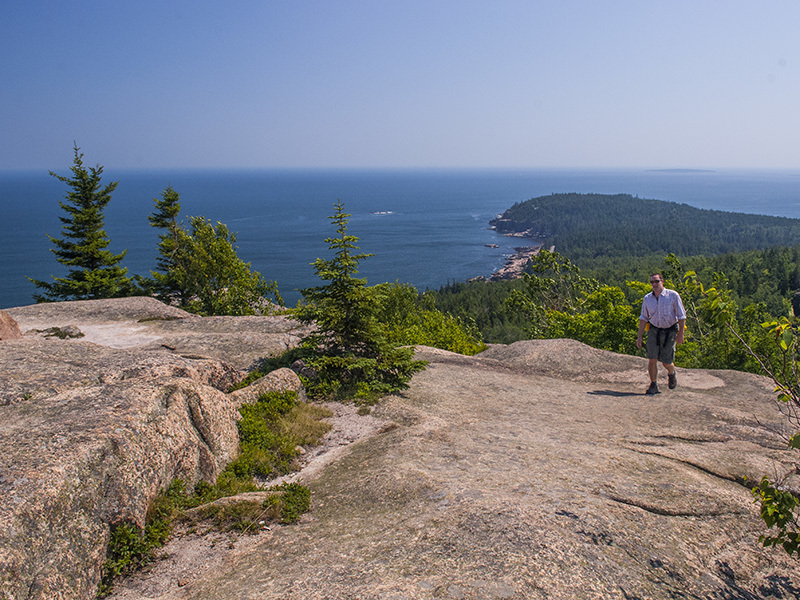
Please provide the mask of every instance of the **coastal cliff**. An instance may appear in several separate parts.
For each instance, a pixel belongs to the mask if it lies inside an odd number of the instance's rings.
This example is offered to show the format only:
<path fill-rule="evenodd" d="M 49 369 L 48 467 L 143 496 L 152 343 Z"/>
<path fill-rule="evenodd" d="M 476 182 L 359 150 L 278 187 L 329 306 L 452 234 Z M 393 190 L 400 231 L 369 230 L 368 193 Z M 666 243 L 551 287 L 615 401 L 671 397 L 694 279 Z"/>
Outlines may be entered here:
<path fill-rule="evenodd" d="M 473 358 L 421 346 L 416 354 L 430 364 L 402 395 L 384 398 L 369 417 L 392 425 L 335 453 L 327 466 L 297 476 L 312 489 L 312 510 L 295 525 L 264 530 L 240 544 L 231 543 L 220 560 L 198 563 L 177 578 L 159 574 L 169 560 L 120 585 L 113 598 L 208 599 L 491 598 L 572 600 L 587 598 L 788 598 L 800 595 L 800 565 L 779 551 L 760 548 L 756 541 L 763 528 L 748 487 L 762 476 L 794 472 L 780 433 L 784 427 L 765 378 L 731 371 L 678 370 L 678 389 L 645 397 L 646 359 L 596 350 L 570 340 L 536 340 L 496 346 Z M 25 334 L 22 339 L 0 342 L 0 444 L 0 598 L 93 598 L 110 524 L 122 518 L 140 522 L 153 495 L 173 477 L 210 478 L 236 453 L 235 410 L 247 392 L 223 392 L 262 357 L 295 343 L 304 331 L 285 317 L 201 318 L 176 312 L 147 298 L 27 306 L 7 311 Z M 36 331 L 71 325 L 85 336 L 62 340 Z M 292 372 L 274 373 L 275 387 L 298 386 Z M 181 539 L 169 551 L 180 558 Z"/>

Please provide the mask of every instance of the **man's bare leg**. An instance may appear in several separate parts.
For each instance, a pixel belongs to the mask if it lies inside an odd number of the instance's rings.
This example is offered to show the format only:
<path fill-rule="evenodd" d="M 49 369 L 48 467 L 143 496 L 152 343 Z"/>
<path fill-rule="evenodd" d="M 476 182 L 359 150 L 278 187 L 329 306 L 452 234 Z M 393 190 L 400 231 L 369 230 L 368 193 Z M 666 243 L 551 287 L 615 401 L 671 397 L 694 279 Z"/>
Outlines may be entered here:
<path fill-rule="evenodd" d="M 657 381 L 658 363 L 658 359 L 648 359 L 648 375 L 649 373 L 651 383 L 652 383 Z"/>

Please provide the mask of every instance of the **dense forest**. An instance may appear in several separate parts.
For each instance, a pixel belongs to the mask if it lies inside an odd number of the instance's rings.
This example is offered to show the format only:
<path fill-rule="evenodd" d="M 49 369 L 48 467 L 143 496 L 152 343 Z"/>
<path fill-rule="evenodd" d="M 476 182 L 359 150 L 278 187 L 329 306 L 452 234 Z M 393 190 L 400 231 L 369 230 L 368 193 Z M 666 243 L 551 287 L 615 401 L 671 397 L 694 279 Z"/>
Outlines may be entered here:
<path fill-rule="evenodd" d="M 768 312 L 776 316 L 788 316 L 795 291 L 800 290 L 800 245 L 711 256 L 698 256 L 680 257 L 683 268 L 697 272 L 701 281 L 712 281 L 714 273 L 724 273 L 733 297 L 741 306 L 762 302 Z M 529 337 L 525 329 L 525 318 L 506 308 L 506 300 L 513 290 L 520 290 L 525 286 L 522 279 L 507 281 L 452 282 L 438 290 L 427 292 L 439 310 L 473 320 L 487 343 L 508 343 Z M 605 284 L 620 287 L 630 302 L 635 303 L 641 301 L 641 291 L 627 285 L 628 280 L 645 282 L 652 272 L 670 271 L 664 255 L 649 257 L 647 261 L 632 257 L 621 257 L 602 268 L 583 268 L 582 274 Z"/>

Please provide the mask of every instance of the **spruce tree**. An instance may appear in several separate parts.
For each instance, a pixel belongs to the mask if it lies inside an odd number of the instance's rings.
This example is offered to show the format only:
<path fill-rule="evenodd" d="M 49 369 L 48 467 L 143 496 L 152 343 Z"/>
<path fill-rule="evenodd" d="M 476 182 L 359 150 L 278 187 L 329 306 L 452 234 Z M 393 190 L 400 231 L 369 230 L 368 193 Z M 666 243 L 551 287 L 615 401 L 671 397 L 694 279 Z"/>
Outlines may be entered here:
<path fill-rule="evenodd" d="M 104 229 L 104 210 L 110 201 L 112 192 L 116 189 L 118 182 L 112 182 L 101 188 L 103 166 L 85 168 L 78 146 L 74 146 L 74 161 L 71 167 L 72 177 L 59 176 L 51 170 L 50 174 L 66 184 L 71 189 L 65 196 L 66 202 L 60 202 L 61 208 L 67 213 L 67 217 L 61 217 L 63 238 L 59 239 L 47 235 L 56 247 L 50 250 L 56 255 L 57 261 L 70 268 L 66 277 L 53 277 L 53 282 L 30 280 L 38 287 L 44 290 L 44 294 L 35 294 L 34 298 L 37 302 L 107 298 L 124 296 L 132 292 L 131 278 L 127 277 L 127 269 L 119 266 L 127 251 L 115 255 L 107 249 L 110 241 Z"/>
<path fill-rule="evenodd" d="M 346 234 L 350 215 L 344 212 L 344 208 L 340 200 L 335 206 L 336 212 L 330 219 L 336 227 L 337 236 L 324 239 L 335 256 L 329 260 L 318 258 L 312 263 L 319 278 L 328 281 L 326 285 L 302 290 L 303 296 L 314 308 L 308 320 L 315 320 L 318 332 L 314 337 L 314 342 L 328 354 L 339 355 L 353 352 L 366 355 L 376 353 L 381 336 L 377 317 L 378 301 L 375 293 L 366 287 L 366 278 L 356 278 L 360 261 L 373 255 L 354 252 L 360 249 L 356 244 L 358 237 Z"/>
<path fill-rule="evenodd" d="M 377 290 L 366 286 L 366 279 L 357 277 L 359 262 L 372 255 L 356 252 L 358 238 L 347 233 L 350 214 L 345 213 L 340 200 L 335 205 L 336 213 L 330 218 L 336 227 L 337 236 L 325 240 L 335 255 L 329 260 L 318 258 L 313 264 L 318 277 L 329 283 L 301 291 L 307 303 L 298 310 L 297 315 L 302 322 L 315 324 L 316 330 L 304 340 L 300 353 L 312 375 L 307 387 L 308 393 L 315 397 L 337 399 L 355 399 L 361 402 L 372 402 L 382 395 L 395 392 L 406 387 L 413 374 L 423 369 L 427 363 L 413 359 L 413 348 L 399 347 L 389 341 L 386 328 L 379 318 L 381 308 Z"/>
<path fill-rule="evenodd" d="M 188 301 L 185 282 L 180 276 L 181 253 L 183 249 L 181 241 L 185 234 L 177 219 L 181 209 L 180 202 L 180 195 L 169 185 L 163 192 L 160 199 L 154 198 L 155 212 L 148 216 L 151 226 L 166 230 L 159 237 L 157 264 L 157 271 L 151 271 L 156 295 L 162 300 L 169 303 L 174 299 L 182 306 Z"/>

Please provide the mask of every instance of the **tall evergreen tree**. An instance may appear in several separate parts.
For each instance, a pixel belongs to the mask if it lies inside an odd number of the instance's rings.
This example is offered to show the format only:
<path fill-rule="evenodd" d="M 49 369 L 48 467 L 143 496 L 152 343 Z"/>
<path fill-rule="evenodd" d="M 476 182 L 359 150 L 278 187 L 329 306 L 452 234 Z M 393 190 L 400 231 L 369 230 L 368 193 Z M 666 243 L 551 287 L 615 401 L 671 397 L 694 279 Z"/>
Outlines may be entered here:
<path fill-rule="evenodd" d="M 180 255 L 182 251 L 181 239 L 184 232 L 177 219 L 181 209 L 180 202 L 180 195 L 169 185 L 162 193 L 161 198 L 154 198 L 155 212 L 148 216 L 151 226 L 166 230 L 159 237 L 160 241 L 158 245 L 157 270 L 150 272 L 153 278 L 155 291 L 158 297 L 168 302 L 175 298 L 180 305 L 185 305 L 188 300 L 186 293 L 186 284 L 179 276 Z"/>
<path fill-rule="evenodd" d="M 66 277 L 53 277 L 53 282 L 30 280 L 38 287 L 44 290 L 44 294 L 35 294 L 34 298 L 37 302 L 107 298 L 124 296 L 132 291 L 131 278 L 127 277 L 127 269 L 119 266 L 127 251 L 115 255 L 107 249 L 110 241 L 104 228 L 104 210 L 110 201 L 112 192 L 116 189 L 118 182 L 112 182 L 101 188 L 102 166 L 86 168 L 83 163 L 83 154 L 74 145 L 74 161 L 71 167 L 72 177 L 59 176 L 51 170 L 50 174 L 66 184 L 71 189 L 65 196 L 66 202 L 60 202 L 61 208 L 67 213 L 67 217 L 61 217 L 63 238 L 59 239 L 47 235 L 56 247 L 50 250 L 56 255 L 57 261 L 68 267 L 69 271 Z"/>
<path fill-rule="evenodd" d="M 379 320 L 380 303 L 377 289 L 366 287 L 366 279 L 357 277 L 359 261 L 372 255 L 356 252 L 358 238 L 346 233 L 350 215 L 345 212 L 340 200 L 335 206 L 336 212 L 330 219 L 336 227 L 337 236 L 325 240 L 335 255 L 329 260 L 318 258 L 313 264 L 318 277 L 329 283 L 301 291 L 308 304 L 298 309 L 297 316 L 303 322 L 316 324 L 316 331 L 305 338 L 300 351 L 313 374 L 306 388 L 313 397 L 343 399 L 356 399 L 361 402 L 372 402 L 380 396 L 406 388 L 413 374 L 423 369 L 427 363 L 413 359 L 413 348 L 399 347 L 389 340 L 385 326 Z"/>
<path fill-rule="evenodd" d="M 356 244 L 358 237 L 346 234 L 350 215 L 344 212 L 344 207 L 340 200 L 335 206 L 336 212 L 330 219 L 336 228 L 337 236 L 324 239 L 335 255 L 329 260 L 318 258 L 312 263 L 319 278 L 329 282 L 325 285 L 301 290 L 304 297 L 314 308 L 306 320 L 316 322 L 317 330 L 313 341 L 328 354 L 356 353 L 367 355 L 378 351 L 377 345 L 381 339 L 380 324 L 377 319 L 378 301 L 376 294 L 366 286 L 366 278 L 357 278 L 359 262 L 373 255 L 354 252 L 360 249 Z"/>

